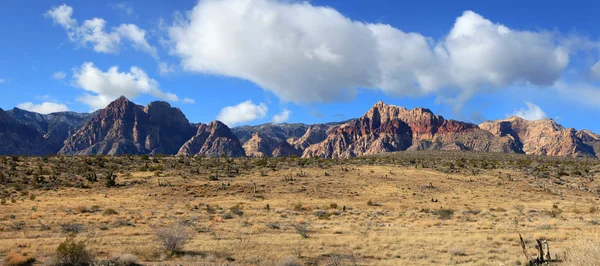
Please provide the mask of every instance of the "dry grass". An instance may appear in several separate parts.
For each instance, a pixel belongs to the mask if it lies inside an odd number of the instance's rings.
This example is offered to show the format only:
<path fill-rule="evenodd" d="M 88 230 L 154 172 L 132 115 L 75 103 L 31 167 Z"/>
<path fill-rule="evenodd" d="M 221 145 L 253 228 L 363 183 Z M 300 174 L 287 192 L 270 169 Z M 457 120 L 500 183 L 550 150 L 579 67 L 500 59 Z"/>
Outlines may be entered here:
<path fill-rule="evenodd" d="M 466 165 L 459 168 L 460 158 L 451 160 L 455 165 L 451 171 L 446 161 L 428 161 L 418 156 L 414 164 L 404 159 L 369 158 L 354 160 L 307 160 L 301 168 L 299 159 L 239 159 L 232 161 L 221 159 L 158 158 L 158 161 L 119 157 L 51 157 L 44 163 L 38 158 L 21 158 L 16 164 L 16 173 L 0 195 L 8 200 L 0 208 L 0 255 L 28 253 L 42 263 L 50 261 L 57 247 L 74 228 L 77 232 L 76 241 L 84 241 L 97 258 L 109 260 L 122 254 L 131 254 L 143 265 L 224 265 L 295 265 L 294 262 L 324 265 L 340 262 L 346 265 L 441 265 L 452 264 L 475 265 L 513 265 L 524 260 L 516 232 L 525 236 L 531 254 L 534 250 L 534 238 L 548 239 L 553 253 L 561 255 L 567 251 L 569 261 L 580 256 L 574 254 L 594 245 L 581 244 L 578 235 L 592 235 L 598 232 L 598 196 L 597 165 L 586 160 L 561 162 L 534 160 L 527 164 L 494 158 L 467 160 Z M 162 252 L 155 236 L 157 229 L 174 224 L 192 228 L 196 234 L 174 257 Z M 38 165 L 43 165 L 46 183 L 39 185 L 18 183 L 28 169 L 38 169 Z M 536 168 L 551 174 L 556 172 L 556 168 L 588 170 L 585 176 L 535 177 Z M 103 182 L 103 169 L 115 168 L 116 186 L 107 188 Z M 295 225 L 310 224 L 309 238 L 301 237 Z M 148 162 L 149 166 L 163 169 L 159 177 L 141 168 Z M 88 182 L 85 178 L 88 171 L 98 172 L 98 182 Z M 55 182 L 52 177 L 59 167 L 62 171 Z M 237 173 L 226 172 L 228 167 L 239 169 Z M 473 176 L 473 164 L 481 171 Z M 9 171 L 11 159 L 3 169 Z M 485 168 L 482 161 L 495 166 Z M 218 180 L 210 179 L 218 174 Z"/>

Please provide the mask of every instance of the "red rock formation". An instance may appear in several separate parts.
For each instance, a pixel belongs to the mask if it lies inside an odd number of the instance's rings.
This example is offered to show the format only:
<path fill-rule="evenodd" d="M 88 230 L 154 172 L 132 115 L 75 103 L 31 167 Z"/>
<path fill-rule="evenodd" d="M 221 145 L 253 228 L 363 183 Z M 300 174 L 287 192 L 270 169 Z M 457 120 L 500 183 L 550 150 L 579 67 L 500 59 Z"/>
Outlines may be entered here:
<path fill-rule="evenodd" d="M 134 104 L 124 97 L 120 97 L 98 113 L 74 134 L 65 140 L 63 148 L 58 152 L 61 154 L 86 155 L 105 154 L 109 155 L 132 154 L 175 154 L 184 142 L 193 136 L 194 129 L 179 109 L 173 108 L 166 102 L 153 102 L 144 107 Z"/>
<path fill-rule="evenodd" d="M 411 149 L 415 150 L 430 149 L 443 150 L 452 149 L 486 151 L 519 152 L 512 139 L 505 137 L 495 137 L 490 133 L 479 129 L 476 125 L 452 120 L 446 120 L 442 117 L 433 114 L 430 110 L 423 108 L 408 110 L 404 108 L 378 102 L 363 117 L 350 121 L 329 133 L 327 139 L 320 143 L 309 146 L 303 153 L 303 157 L 348 157 Z"/>

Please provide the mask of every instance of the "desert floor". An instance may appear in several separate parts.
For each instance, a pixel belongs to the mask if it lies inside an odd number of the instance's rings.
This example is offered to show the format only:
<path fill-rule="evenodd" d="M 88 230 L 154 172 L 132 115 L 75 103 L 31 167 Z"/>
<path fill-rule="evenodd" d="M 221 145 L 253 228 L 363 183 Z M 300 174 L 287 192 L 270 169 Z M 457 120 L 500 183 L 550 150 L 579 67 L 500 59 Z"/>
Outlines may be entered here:
<path fill-rule="evenodd" d="M 51 157 L 49 161 L 38 158 L 6 159 L 4 171 L 20 173 L 32 169 L 28 174 L 44 176 L 81 181 L 48 187 L 14 184 L 17 174 L 13 174 L 13 183 L 2 184 L 5 198 L 0 206 L 0 258 L 16 253 L 35 258 L 37 264 L 51 264 L 57 246 L 70 234 L 76 233 L 75 239 L 85 241 L 87 248 L 98 258 L 109 258 L 131 254 L 143 265 L 289 265 L 294 260 L 306 265 L 525 265 L 527 261 L 520 244 L 519 232 L 525 240 L 529 253 L 535 255 L 535 239 L 548 240 L 552 256 L 561 258 L 581 240 L 599 235 L 599 199 L 597 165 L 587 165 L 585 177 L 566 173 L 544 178 L 534 176 L 529 171 L 499 163 L 492 169 L 467 165 L 458 170 L 445 171 L 412 161 L 408 163 L 380 160 L 332 160 L 298 165 L 290 159 L 272 159 L 265 165 L 242 168 L 242 162 L 224 159 L 186 159 L 167 157 L 148 162 L 140 158 L 109 158 L 99 167 L 91 157 L 86 159 L 88 170 L 98 171 L 98 182 L 85 180 L 85 173 L 76 174 L 77 162 L 85 159 Z M 157 229 L 175 225 L 190 229 L 191 238 L 182 251 L 171 255 L 161 250 L 155 238 Z M 114 168 L 117 187 L 104 186 L 102 169 Z M 307 239 L 298 233 L 296 226 L 308 231 Z M 239 167 L 235 175 L 228 165 Z M 54 171 L 62 168 L 71 175 Z"/>

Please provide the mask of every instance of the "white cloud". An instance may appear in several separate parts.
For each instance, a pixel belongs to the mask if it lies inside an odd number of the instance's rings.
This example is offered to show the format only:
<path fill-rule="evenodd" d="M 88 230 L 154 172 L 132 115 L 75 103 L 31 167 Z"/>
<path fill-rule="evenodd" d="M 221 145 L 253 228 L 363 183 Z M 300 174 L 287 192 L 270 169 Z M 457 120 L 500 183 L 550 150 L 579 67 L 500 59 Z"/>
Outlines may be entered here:
<path fill-rule="evenodd" d="M 103 108 L 111 102 L 122 95 L 132 99 L 137 97 L 142 94 L 148 94 L 158 98 L 170 101 L 179 101 L 179 97 L 174 94 L 160 91 L 158 82 L 150 77 L 141 69 L 133 65 L 128 72 L 120 72 L 117 66 L 110 67 L 106 72 L 99 69 L 91 62 L 86 62 L 80 68 L 75 70 L 73 77 L 77 86 L 93 94 L 86 94 L 77 100 L 89 105 L 93 109 L 98 109 Z"/>
<path fill-rule="evenodd" d="M 108 5 L 114 10 L 122 11 L 128 15 L 132 15 L 134 12 L 134 8 L 131 2 L 124 2 L 120 3 L 112 3 Z"/>
<path fill-rule="evenodd" d="M 157 59 L 156 48 L 150 45 L 146 38 L 146 31 L 133 24 L 122 24 L 118 27 L 114 28 L 110 33 L 105 30 L 106 22 L 103 18 L 94 18 L 84 21 L 80 26 L 76 19 L 72 18 L 73 12 L 73 8 L 64 4 L 46 12 L 46 16 L 52 18 L 54 23 L 63 27 L 71 41 L 82 47 L 93 46 L 94 51 L 104 53 L 110 53 L 117 54 L 119 51 L 119 46 L 122 39 L 129 40 L 134 48 L 150 54 Z"/>
<path fill-rule="evenodd" d="M 53 102 L 44 102 L 40 104 L 34 104 L 31 102 L 25 102 L 17 105 L 18 108 L 25 110 L 42 114 L 46 114 L 58 112 L 68 111 L 68 107 L 66 105 Z"/>
<path fill-rule="evenodd" d="M 183 101 L 181 102 L 189 104 L 194 104 L 196 103 L 194 99 L 189 98 L 185 98 L 181 100 Z"/>
<path fill-rule="evenodd" d="M 6 81 L 2 78 L 0 78 L 0 83 L 4 83 Z"/>
<path fill-rule="evenodd" d="M 162 74 L 166 74 L 171 73 L 176 71 L 176 66 L 173 65 L 165 62 L 160 62 L 158 63 L 159 73 Z"/>
<path fill-rule="evenodd" d="M 379 89 L 391 95 L 410 96 L 434 94 L 458 106 L 477 92 L 523 82 L 541 86 L 552 85 L 569 62 L 568 49 L 557 44 L 551 33 L 514 30 L 500 24 L 496 24 L 471 11 L 464 12 L 457 20 L 447 36 L 437 41 L 417 33 L 408 33 L 388 25 L 353 21 L 330 7 L 313 6 L 308 2 L 253 0 L 202 0 L 182 19 L 178 19 L 168 30 L 172 53 L 180 57 L 183 69 L 188 71 L 241 78 L 251 81 L 272 92 L 284 101 L 301 103 L 338 101 L 352 99 L 359 88 Z"/>
<path fill-rule="evenodd" d="M 286 122 L 289 118 L 291 114 L 291 111 L 287 109 L 283 109 L 281 113 L 274 115 L 272 119 L 272 122 L 277 124 Z"/>
<path fill-rule="evenodd" d="M 61 71 L 59 71 L 54 73 L 53 72 L 52 78 L 56 80 L 61 80 L 65 78 L 66 77 L 66 73 Z"/>
<path fill-rule="evenodd" d="M 263 119 L 266 115 L 268 111 L 268 107 L 263 103 L 256 105 L 250 100 L 243 102 L 238 104 L 234 106 L 228 106 L 222 109 L 216 118 L 220 121 L 231 127 L 241 123 L 244 123 L 259 119 Z"/>
<path fill-rule="evenodd" d="M 525 102 L 527 108 L 524 108 L 517 110 L 514 111 L 513 115 L 516 116 L 520 117 L 527 120 L 536 120 L 548 118 L 547 114 L 537 105 L 534 104 L 530 102 Z"/>

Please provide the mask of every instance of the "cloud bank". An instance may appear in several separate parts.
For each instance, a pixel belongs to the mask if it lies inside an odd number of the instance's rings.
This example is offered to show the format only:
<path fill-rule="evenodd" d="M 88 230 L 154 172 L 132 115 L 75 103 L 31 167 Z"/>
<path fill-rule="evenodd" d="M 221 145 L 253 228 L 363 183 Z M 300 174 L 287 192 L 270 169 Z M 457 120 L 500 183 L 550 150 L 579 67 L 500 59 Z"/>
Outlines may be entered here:
<path fill-rule="evenodd" d="M 559 44 L 550 32 L 515 30 L 489 20 L 471 11 L 467 11 L 457 18 L 448 35 L 437 41 L 419 33 L 405 32 L 389 25 L 354 21 L 329 7 L 314 6 L 307 2 L 254 0 L 201 0 L 187 15 L 168 28 L 171 53 L 180 58 L 182 68 L 186 71 L 239 78 L 248 80 L 275 94 L 284 102 L 305 103 L 342 101 L 353 99 L 358 89 L 380 90 L 390 95 L 403 96 L 437 95 L 442 100 L 458 108 L 474 94 L 482 91 L 509 86 L 516 83 L 525 83 L 538 86 L 549 86 L 556 81 L 569 62 L 569 50 Z"/>

